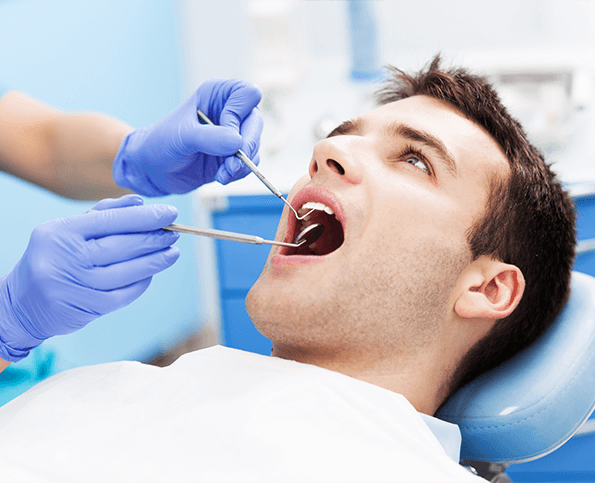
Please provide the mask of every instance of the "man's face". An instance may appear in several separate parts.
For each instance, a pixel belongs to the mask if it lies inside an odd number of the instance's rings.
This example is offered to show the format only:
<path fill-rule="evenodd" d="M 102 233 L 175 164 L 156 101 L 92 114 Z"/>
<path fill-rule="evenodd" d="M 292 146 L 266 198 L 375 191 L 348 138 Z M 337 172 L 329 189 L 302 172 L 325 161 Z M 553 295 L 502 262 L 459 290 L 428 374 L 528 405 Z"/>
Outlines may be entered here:
<path fill-rule="evenodd" d="M 452 313 L 453 291 L 461 271 L 472 261 L 466 235 L 473 222 L 484 212 L 490 175 L 507 176 L 508 164 L 499 147 L 485 131 L 444 102 L 425 96 L 417 96 L 385 105 L 338 127 L 330 136 L 315 146 L 308 176 L 298 181 L 290 195 L 297 211 L 307 202 L 321 203 L 333 211 L 333 216 L 318 210 L 310 218 L 325 225 L 325 232 L 312 249 L 273 248 L 267 265 L 248 295 L 247 308 L 256 328 L 272 340 L 274 347 L 294 347 L 302 350 L 353 351 L 372 350 L 378 352 L 416 350 L 440 336 L 444 323 Z M 276 238 L 293 242 L 303 225 L 285 210 Z"/>

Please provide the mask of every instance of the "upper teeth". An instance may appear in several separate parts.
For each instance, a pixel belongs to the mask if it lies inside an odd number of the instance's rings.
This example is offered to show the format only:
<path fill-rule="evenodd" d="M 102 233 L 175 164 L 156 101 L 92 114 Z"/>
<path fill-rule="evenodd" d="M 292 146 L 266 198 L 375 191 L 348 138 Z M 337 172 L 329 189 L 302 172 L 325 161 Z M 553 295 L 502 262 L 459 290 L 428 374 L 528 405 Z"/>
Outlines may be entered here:
<path fill-rule="evenodd" d="M 303 204 L 301 208 L 297 211 L 301 216 L 310 211 L 314 209 L 326 212 L 329 216 L 334 214 L 334 210 L 327 206 L 322 203 L 316 202 L 308 202 Z"/>

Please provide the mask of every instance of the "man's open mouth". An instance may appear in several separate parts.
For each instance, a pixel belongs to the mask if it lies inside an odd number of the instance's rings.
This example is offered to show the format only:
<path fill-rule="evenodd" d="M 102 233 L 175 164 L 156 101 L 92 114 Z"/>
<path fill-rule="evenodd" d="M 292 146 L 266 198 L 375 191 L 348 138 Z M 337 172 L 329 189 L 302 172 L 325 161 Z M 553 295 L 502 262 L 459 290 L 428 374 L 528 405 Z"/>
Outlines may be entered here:
<path fill-rule="evenodd" d="M 318 240 L 311 243 L 307 242 L 297 248 L 284 248 L 280 254 L 287 256 L 298 255 L 317 256 L 321 256 L 329 254 L 335 251 L 343 244 L 344 238 L 344 231 L 341 223 L 336 217 L 333 209 L 320 202 L 306 202 L 297 210 L 299 215 L 302 216 L 312 210 L 315 210 L 301 221 L 295 219 L 289 224 L 288 229 L 292 235 L 288 238 L 293 242 L 302 231 L 309 226 L 315 224 L 320 224 L 324 227 L 324 231 Z"/>

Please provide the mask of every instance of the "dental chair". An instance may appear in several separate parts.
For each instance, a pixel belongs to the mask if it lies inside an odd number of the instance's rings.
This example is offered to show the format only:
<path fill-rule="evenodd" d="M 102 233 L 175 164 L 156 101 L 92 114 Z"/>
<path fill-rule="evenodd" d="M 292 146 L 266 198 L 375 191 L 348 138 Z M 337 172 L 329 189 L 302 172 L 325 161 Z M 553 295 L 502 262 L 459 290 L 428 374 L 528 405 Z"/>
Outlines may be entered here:
<path fill-rule="evenodd" d="M 477 468 L 480 475 L 495 483 L 511 481 L 503 472 L 509 465 L 535 460 L 555 451 L 577 433 L 595 408 L 595 278 L 573 271 L 571 296 L 565 308 L 551 326 L 529 347 L 502 365 L 478 378 L 457 392 L 437 414 L 438 418 L 457 424 L 462 432 L 461 457 L 464 465 Z M 589 421 L 582 433 L 594 433 L 595 421 Z M 593 456 L 595 459 L 595 438 L 593 438 Z"/>

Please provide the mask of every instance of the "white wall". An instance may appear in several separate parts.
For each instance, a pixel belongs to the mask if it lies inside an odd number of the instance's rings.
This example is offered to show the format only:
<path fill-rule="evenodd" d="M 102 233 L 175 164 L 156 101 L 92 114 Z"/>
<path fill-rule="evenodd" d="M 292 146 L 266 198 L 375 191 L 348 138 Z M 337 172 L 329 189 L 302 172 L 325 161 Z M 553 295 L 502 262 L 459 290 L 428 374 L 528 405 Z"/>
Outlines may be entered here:
<path fill-rule="evenodd" d="M 279 88 L 255 69 L 260 37 L 250 16 L 251 0 L 220 0 L 216 1 L 180 0 L 188 86 L 195 86 L 212 75 L 242 77 L 264 84 L 266 101 L 262 105 L 266 121 L 261 154 L 262 170 L 286 191 L 300 174 L 305 171 L 315 139 L 313 132 L 316 125 L 325 117 L 339 122 L 372 105 L 368 95 L 372 89 L 349 82 L 349 51 L 346 1 L 328 0 L 290 0 L 290 38 L 295 40 L 289 53 L 295 61 L 295 82 L 291 85 L 284 84 Z M 588 66 L 591 82 L 595 63 L 595 2 L 584 0 L 514 0 L 492 1 L 462 0 L 384 0 L 374 2 L 378 14 L 381 60 L 406 69 L 419 69 L 438 51 L 448 61 L 488 72 L 493 65 L 536 65 L 540 67 L 575 62 Z M 578 147 L 566 153 L 555 153 L 560 160 L 560 170 L 566 178 L 575 178 L 573 171 L 584 174 L 595 151 L 588 134 L 592 117 L 589 110 L 583 112 L 574 141 Z M 263 192 L 257 180 L 249 179 L 226 188 L 210 187 L 202 193 Z M 272 10 L 285 0 L 268 0 Z M 275 116 L 266 109 L 272 105 Z M 577 157 L 584 161 L 575 167 Z"/>

